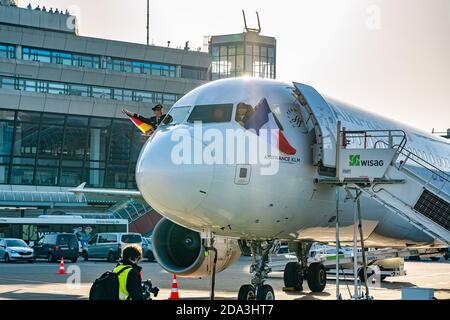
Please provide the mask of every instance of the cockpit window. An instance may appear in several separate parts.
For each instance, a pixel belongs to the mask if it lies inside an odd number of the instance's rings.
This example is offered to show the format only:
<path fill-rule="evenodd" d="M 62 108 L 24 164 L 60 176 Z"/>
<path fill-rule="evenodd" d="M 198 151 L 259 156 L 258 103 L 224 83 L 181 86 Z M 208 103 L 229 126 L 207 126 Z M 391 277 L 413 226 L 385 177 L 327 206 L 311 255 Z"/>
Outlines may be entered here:
<path fill-rule="evenodd" d="M 214 105 L 201 105 L 195 106 L 190 115 L 187 121 L 193 123 L 196 121 L 200 121 L 204 123 L 213 123 L 230 122 L 231 120 L 233 108 L 233 104 L 218 104 Z"/>
<path fill-rule="evenodd" d="M 244 126 L 246 122 L 250 119 L 251 116 L 254 112 L 254 110 L 252 106 L 248 104 L 242 102 L 237 104 L 235 120 L 242 126 Z"/>
<path fill-rule="evenodd" d="M 171 124 L 178 124 L 183 122 L 186 118 L 189 113 L 189 111 L 191 107 L 187 106 L 182 106 L 184 107 L 180 107 L 172 108 L 170 111 L 163 120 L 162 122 L 164 125 Z"/>

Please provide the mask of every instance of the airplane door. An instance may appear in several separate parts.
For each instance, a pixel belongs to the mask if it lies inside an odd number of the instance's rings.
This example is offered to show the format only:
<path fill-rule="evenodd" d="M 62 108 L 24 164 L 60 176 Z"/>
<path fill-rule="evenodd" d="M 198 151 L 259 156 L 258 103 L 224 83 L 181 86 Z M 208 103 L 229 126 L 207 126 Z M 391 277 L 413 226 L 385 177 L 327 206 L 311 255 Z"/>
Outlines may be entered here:
<path fill-rule="evenodd" d="M 313 87 L 299 83 L 294 82 L 295 89 L 302 95 L 298 97 L 301 105 L 308 109 L 308 113 L 312 116 L 309 120 L 313 121 L 316 136 L 317 144 L 314 149 L 315 158 L 320 160 L 324 167 L 332 168 L 336 168 L 336 131 L 337 121 L 336 117 L 328 104 L 321 94 L 316 91 Z"/>
<path fill-rule="evenodd" d="M 240 185 L 248 185 L 250 181 L 251 175 L 251 165 L 243 164 L 242 165 L 238 165 L 236 166 L 235 179 L 235 184 Z"/>

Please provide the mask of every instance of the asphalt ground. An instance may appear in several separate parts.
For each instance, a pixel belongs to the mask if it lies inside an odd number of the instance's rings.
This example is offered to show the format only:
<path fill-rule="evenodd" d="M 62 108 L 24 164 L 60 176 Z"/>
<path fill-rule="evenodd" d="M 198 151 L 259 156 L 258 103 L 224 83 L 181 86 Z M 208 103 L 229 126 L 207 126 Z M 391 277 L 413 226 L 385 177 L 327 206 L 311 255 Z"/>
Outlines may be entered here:
<path fill-rule="evenodd" d="M 107 270 L 112 270 L 116 264 L 103 261 L 84 261 L 80 260 L 76 263 L 65 262 L 66 275 L 57 274 L 60 264 L 40 261 L 31 264 L 18 262 L 10 264 L 0 262 L 0 299 L 25 300 L 88 300 L 89 290 L 94 280 Z M 415 262 L 405 261 L 406 276 L 388 278 L 381 283 L 381 287 L 371 288 L 370 294 L 375 299 L 394 300 L 401 299 L 401 289 L 406 287 L 433 288 L 437 299 L 450 299 L 450 261 L 441 260 L 437 262 L 425 261 Z M 252 259 L 243 256 L 237 263 L 217 275 L 215 295 L 217 299 L 232 300 L 236 299 L 239 288 L 242 284 L 250 283 L 249 267 Z M 283 272 L 272 272 L 267 282 L 275 289 L 275 296 L 277 300 L 334 300 L 336 296 L 336 287 L 335 280 L 329 279 L 323 293 L 311 293 L 305 280 L 303 292 L 283 292 Z M 164 300 L 169 298 L 172 282 L 172 275 L 163 270 L 156 262 L 142 262 L 143 270 L 143 279 L 151 279 L 154 285 L 158 286 L 161 290 L 156 300 Z M 180 299 L 209 299 L 210 278 L 190 279 L 177 277 Z M 340 289 L 343 299 L 349 299 L 353 289 L 353 279 L 341 282 Z"/>

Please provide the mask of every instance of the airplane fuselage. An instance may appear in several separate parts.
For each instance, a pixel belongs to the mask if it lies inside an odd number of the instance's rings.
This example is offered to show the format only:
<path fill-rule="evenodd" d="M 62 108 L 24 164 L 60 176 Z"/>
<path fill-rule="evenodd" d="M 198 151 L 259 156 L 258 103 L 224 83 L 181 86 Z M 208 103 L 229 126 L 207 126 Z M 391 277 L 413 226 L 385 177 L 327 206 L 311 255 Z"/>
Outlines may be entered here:
<path fill-rule="evenodd" d="M 240 78 L 213 82 L 196 89 L 179 100 L 171 109 L 186 113 L 185 118 L 178 116 L 177 122 L 161 126 L 148 141 L 141 152 L 136 171 L 137 184 L 145 200 L 158 212 L 175 223 L 196 231 L 211 231 L 222 236 L 246 239 L 298 239 L 331 242 L 335 240 L 336 186 L 314 183 L 319 174 L 313 159 L 314 131 L 308 127 L 308 119 L 296 97 L 292 84 L 267 80 Z M 329 124 L 332 129 L 338 119 L 348 130 L 387 129 L 404 130 L 407 135 L 409 148 L 425 154 L 443 171 L 450 171 L 450 144 L 444 140 L 353 107 L 325 98 L 329 106 L 330 117 Z M 364 231 L 368 246 L 399 246 L 430 243 L 432 238 L 370 198 L 361 198 Z M 270 151 L 251 149 L 252 140 L 244 147 L 235 141 L 240 136 L 249 132 L 236 115 L 239 103 L 255 106 L 265 98 L 274 117 L 279 123 L 290 147 L 288 154 L 282 152 L 275 155 Z M 200 128 L 189 120 L 196 106 L 213 106 L 220 104 L 232 104 L 232 118 L 228 121 L 204 122 Z M 351 241 L 353 236 L 353 218 L 354 202 L 342 191 L 340 195 L 341 215 L 341 241 Z M 231 158 L 230 150 L 238 153 L 243 151 L 244 155 L 241 159 Z M 256 151 L 261 157 L 260 161 L 253 162 L 249 160 Z M 229 141 L 231 134 L 235 134 L 234 145 Z M 199 147 L 201 151 L 201 159 L 197 156 Z M 266 139 L 258 135 L 257 139 Z"/>

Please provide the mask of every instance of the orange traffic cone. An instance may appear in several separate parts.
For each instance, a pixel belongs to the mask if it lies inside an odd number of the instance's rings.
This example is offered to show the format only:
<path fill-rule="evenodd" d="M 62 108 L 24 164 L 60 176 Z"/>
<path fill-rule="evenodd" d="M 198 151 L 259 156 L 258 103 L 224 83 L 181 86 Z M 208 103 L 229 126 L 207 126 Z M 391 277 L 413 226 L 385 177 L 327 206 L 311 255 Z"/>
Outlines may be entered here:
<path fill-rule="evenodd" d="M 59 267 L 58 275 L 59 274 L 65 274 L 64 258 L 62 256 L 61 261 Z"/>
<path fill-rule="evenodd" d="M 171 293 L 169 298 L 170 300 L 174 300 L 179 299 L 178 287 L 177 285 L 176 274 L 174 274 L 173 277 Z"/>

